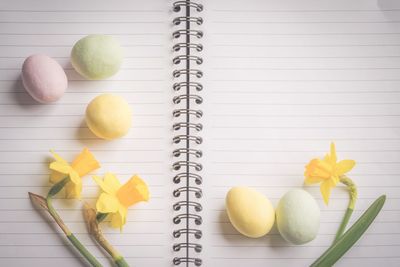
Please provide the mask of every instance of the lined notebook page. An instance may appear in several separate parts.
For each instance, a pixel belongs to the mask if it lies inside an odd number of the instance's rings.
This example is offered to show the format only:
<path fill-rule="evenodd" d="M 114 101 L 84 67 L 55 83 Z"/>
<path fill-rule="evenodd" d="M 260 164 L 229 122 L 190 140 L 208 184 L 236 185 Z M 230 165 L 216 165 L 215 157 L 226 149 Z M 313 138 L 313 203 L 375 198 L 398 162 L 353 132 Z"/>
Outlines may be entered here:
<path fill-rule="evenodd" d="M 0 224 L 0 266 L 80 266 L 83 262 L 54 224 L 45 221 L 33 207 L 28 198 L 28 190 L 40 194 L 46 194 L 49 188 L 48 175 L 49 150 L 53 149 L 70 161 L 85 146 L 90 148 L 102 165 L 99 175 L 109 171 L 116 173 L 123 182 L 127 180 L 137 172 L 149 183 L 152 201 L 131 208 L 123 231 L 110 229 L 105 223 L 102 227 L 106 235 L 132 266 L 169 266 L 172 256 L 170 247 L 171 237 L 171 206 L 170 147 L 171 133 L 170 129 L 171 113 L 170 61 L 168 56 L 170 52 L 170 5 L 164 1 L 33 1 L 1 1 L 0 6 Z M 122 68 L 116 76 L 104 81 L 88 81 L 81 78 L 72 68 L 69 62 L 69 55 L 74 43 L 86 35 L 95 33 L 111 35 L 118 39 L 124 48 L 125 58 Z M 69 79 L 69 87 L 63 98 L 57 104 L 41 105 L 33 101 L 23 89 L 19 75 L 24 58 L 35 53 L 44 53 L 56 59 L 64 68 Z M 93 136 L 83 122 L 86 105 L 91 99 L 103 92 L 114 93 L 125 97 L 133 109 L 133 128 L 127 136 L 115 141 L 102 141 Z M 81 211 L 81 201 L 61 199 L 55 203 L 63 218 L 80 240 L 106 265 L 110 264 L 105 254 L 101 252 L 87 234 Z M 89 176 L 84 178 L 83 198 L 94 203 L 98 188 Z"/>
<path fill-rule="evenodd" d="M 341 188 L 333 190 L 329 206 L 323 204 L 318 186 L 304 188 L 317 199 L 322 212 L 319 234 L 315 240 L 303 246 L 292 246 L 282 239 L 275 228 L 267 236 L 257 239 L 245 238 L 232 228 L 224 209 L 224 198 L 230 187 L 238 185 L 252 186 L 269 197 L 275 205 L 283 194 L 292 188 L 302 188 L 304 167 L 311 158 L 324 156 L 329 150 L 330 142 L 335 140 L 339 159 L 356 159 L 357 165 L 349 175 L 358 185 L 359 197 L 351 223 L 381 194 L 386 194 L 388 198 L 382 212 L 363 237 L 335 266 L 400 266 L 400 258 L 400 88 L 400 3 L 396 1 L 338 1 L 287 0 L 281 1 L 248 0 L 207 1 L 204 27 L 206 42 L 205 92 L 207 125 L 204 139 L 206 143 L 206 217 L 205 266 L 308 266 L 330 245 L 347 206 L 348 198 L 346 191 Z"/>

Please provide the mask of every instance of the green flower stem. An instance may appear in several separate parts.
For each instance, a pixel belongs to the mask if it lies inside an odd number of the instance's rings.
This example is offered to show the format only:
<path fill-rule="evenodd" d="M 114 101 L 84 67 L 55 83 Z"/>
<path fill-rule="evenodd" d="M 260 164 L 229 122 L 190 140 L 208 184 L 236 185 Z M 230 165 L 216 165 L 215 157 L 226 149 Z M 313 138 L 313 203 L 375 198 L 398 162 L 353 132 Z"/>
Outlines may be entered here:
<path fill-rule="evenodd" d="M 357 190 L 356 186 L 353 181 L 349 178 L 345 176 L 341 176 L 340 178 L 340 182 L 347 186 L 349 193 L 350 200 L 349 201 L 348 207 L 346 211 L 342 221 L 336 234 L 335 239 L 333 243 L 336 243 L 337 241 L 342 235 L 345 231 L 348 223 L 353 212 L 357 198 Z"/>
<path fill-rule="evenodd" d="M 350 228 L 331 246 L 313 263 L 309 267 L 323 267 L 332 266 L 354 245 L 365 232 L 372 223 L 381 210 L 386 200 L 386 196 L 382 195 L 371 204 L 370 206 Z"/>
<path fill-rule="evenodd" d="M 341 224 L 340 225 L 335 237 L 334 242 L 335 244 L 337 241 L 342 235 L 345 231 L 346 227 L 353 212 L 353 209 L 347 208 L 346 212 L 344 216 Z"/>
<path fill-rule="evenodd" d="M 69 177 L 66 177 L 54 185 L 49 191 L 44 203 L 41 204 L 42 207 L 46 206 L 46 209 L 61 229 L 64 233 L 68 239 L 73 245 L 90 264 L 94 267 L 103 267 L 97 260 L 72 233 L 62 220 L 61 218 L 54 208 L 52 202 L 52 197 L 58 193 L 65 185 L 69 181 Z"/>
<path fill-rule="evenodd" d="M 102 267 L 101 263 L 99 263 L 95 257 L 90 253 L 78 239 L 71 233 L 70 235 L 67 235 L 68 240 L 72 243 L 77 250 L 83 255 L 92 266 L 97 267 Z"/>
<path fill-rule="evenodd" d="M 96 240 L 107 252 L 113 259 L 117 267 L 129 267 L 128 263 L 125 260 L 121 254 L 106 240 L 102 234 L 98 236 L 95 236 Z"/>
<path fill-rule="evenodd" d="M 104 213 L 97 213 L 89 204 L 85 203 L 84 208 L 84 217 L 88 227 L 90 233 L 94 238 L 102 247 L 113 259 L 116 266 L 121 267 L 129 267 L 128 263 L 127 263 L 123 257 L 108 241 L 104 236 L 98 224 L 109 215 Z"/>
<path fill-rule="evenodd" d="M 128 263 L 127 263 L 123 257 L 121 255 L 121 258 L 116 260 L 115 261 L 116 265 L 119 267 L 129 267 Z"/>

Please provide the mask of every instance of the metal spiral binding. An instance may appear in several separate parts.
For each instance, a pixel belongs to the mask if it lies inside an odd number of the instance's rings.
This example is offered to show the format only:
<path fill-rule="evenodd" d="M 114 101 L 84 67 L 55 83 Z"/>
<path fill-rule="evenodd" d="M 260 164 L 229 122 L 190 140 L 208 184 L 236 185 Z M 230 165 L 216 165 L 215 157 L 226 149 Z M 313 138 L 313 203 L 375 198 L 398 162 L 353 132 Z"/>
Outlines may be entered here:
<path fill-rule="evenodd" d="M 171 153 L 176 160 L 172 165 L 172 169 L 177 172 L 173 178 L 173 182 L 179 186 L 173 190 L 173 197 L 178 198 L 172 209 L 176 212 L 172 222 L 177 225 L 183 225 L 178 229 L 174 230 L 173 237 L 180 240 L 171 247 L 176 252 L 182 252 L 172 260 L 174 265 L 184 264 L 188 266 L 192 264 L 196 266 L 202 265 L 202 260 L 196 255 L 202 251 L 202 246 L 195 241 L 202 238 L 202 231 L 196 227 L 202 224 L 202 217 L 198 213 L 202 211 L 202 205 L 194 200 L 202 198 L 202 191 L 200 187 L 203 181 L 201 175 L 197 173 L 204 167 L 197 161 L 204 155 L 200 149 L 194 148 L 202 143 L 202 139 L 198 134 L 203 130 L 203 125 L 197 121 L 202 118 L 203 112 L 196 107 L 203 103 L 203 99 L 198 93 L 203 90 L 202 84 L 196 80 L 202 78 L 203 72 L 197 67 L 203 63 L 203 58 L 197 54 L 203 51 L 203 45 L 198 42 L 203 36 L 203 32 L 195 28 L 203 24 L 203 18 L 190 14 L 203 11 L 203 6 L 195 1 L 187 0 L 183 1 L 175 1 L 172 8 L 175 13 L 181 13 L 171 21 L 174 27 L 180 27 L 171 34 L 176 41 L 171 50 L 177 54 L 172 60 L 176 68 L 171 75 L 177 80 L 173 85 L 173 89 L 177 94 L 172 101 L 177 106 L 172 115 L 178 121 L 174 123 L 172 128 L 176 133 L 172 141 L 177 146 Z"/>

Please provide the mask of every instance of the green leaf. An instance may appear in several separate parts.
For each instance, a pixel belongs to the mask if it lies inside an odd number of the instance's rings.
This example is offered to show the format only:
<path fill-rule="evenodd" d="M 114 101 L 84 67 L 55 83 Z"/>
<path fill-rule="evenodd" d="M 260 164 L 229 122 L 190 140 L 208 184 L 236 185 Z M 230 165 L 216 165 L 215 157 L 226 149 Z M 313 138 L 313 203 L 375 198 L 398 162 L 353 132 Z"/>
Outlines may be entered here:
<path fill-rule="evenodd" d="M 386 197 L 384 194 L 374 201 L 374 202 L 348 230 L 329 248 L 312 264 L 311 263 L 310 267 L 325 267 L 334 265 L 357 241 L 361 237 L 371 224 L 379 213 L 385 203 Z"/>

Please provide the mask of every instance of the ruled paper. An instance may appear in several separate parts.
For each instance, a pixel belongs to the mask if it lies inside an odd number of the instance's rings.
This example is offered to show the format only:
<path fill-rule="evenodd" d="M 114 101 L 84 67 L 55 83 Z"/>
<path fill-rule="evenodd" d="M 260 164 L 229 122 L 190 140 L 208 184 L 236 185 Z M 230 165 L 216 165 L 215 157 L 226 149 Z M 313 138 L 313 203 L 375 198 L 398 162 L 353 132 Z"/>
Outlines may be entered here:
<path fill-rule="evenodd" d="M 383 210 L 364 236 L 335 266 L 400 266 L 400 74 L 400 3 L 396 1 L 322 1 L 223 0 L 219 1 L 205 1 L 205 57 L 204 112 L 205 116 L 204 149 L 205 180 L 204 245 L 203 257 L 205 266 L 308 266 L 326 250 L 331 243 L 347 206 L 348 195 L 341 187 L 333 190 L 329 206 L 323 204 L 318 185 L 304 188 L 315 197 L 321 209 L 321 224 L 317 238 L 304 246 L 290 245 L 280 237 L 275 227 L 267 236 L 257 239 L 246 238 L 238 233 L 229 222 L 224 207 L 225 196 L 230 187 L 241 185 L 250 186 L 265 194 L 276 205 L 280 197 L 291 188 L 303 188 L 304 165 L 312 158 L 324 156 L 329 150 L 330 142 L 335 141 L 339 159 L 355 159 L 358 165 L 348 175 L 358 184 L 359 194 L 356 209 L 350 223 L 354 222 L 379 195 L 386 194 L 388 198 Z"/>
<path fill-rule="evenodd" d="M 0 213 L 0 266 L 86 266 L 81 256 L 77 254 L 55 225 L 41 216 L 30 203 L 28 191 L 44 195 L 49 190 L 48 175 L 49 150 L 53 149 L 70 161 L 84 147 L 89 147 L 103 167 L 96 173 L 101 175 L 108 171 L 116 173 L 123 183 L 136 173 L 148 182 L 151 194 L 151 202 L 138 204 L 130 209 L 127 222 L 122 233 L 103 224 L 102 228 L 110 242 L 120 251 L 131 266 L 168 266 L 172 260 L 172 253 L 170 248 L 172 216 L 170 212 L 172 204 L 170 174 L 171 107 L 170 64 L 170 5 L 164 1 L 55 1 L 47 0 L 40 1 L 18 0 L 0 2 Z M 109 34 L 118 39 L 123 47 L 125 56 L 122 68 L 117 75 L 103 81 L 88 81 L 79 76 L 72 68 L 69 58 L 72 47 L 76 41 L 88 34 Z M 68 90 L 59 102 L 47 105 L 37 104 L 25 91 L 21 83 L 20 74 L 22 64 L 27 55 L 43 53 L 55 58 L 64 68 L 69 80 Z M 103 92 L 114 93 L 126 98 L 133 110 L 133 127 L 126 137 L 113 141 L 102 141 L 95 137 L 84 124 L 84 112 L 89 101 Z M 110 263 L 106 254 L 101 251 L 87 233 L 81 212 L 82 201 L 59 199 L 55 204 L 65 222 L 92 253 L 107 267 Z M 98 194 L 98 188 L 89 176 L 84 178 L 83 199 L 93 203 Z"/>

